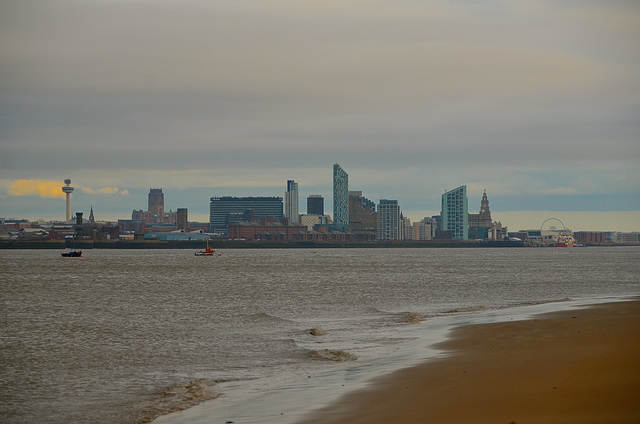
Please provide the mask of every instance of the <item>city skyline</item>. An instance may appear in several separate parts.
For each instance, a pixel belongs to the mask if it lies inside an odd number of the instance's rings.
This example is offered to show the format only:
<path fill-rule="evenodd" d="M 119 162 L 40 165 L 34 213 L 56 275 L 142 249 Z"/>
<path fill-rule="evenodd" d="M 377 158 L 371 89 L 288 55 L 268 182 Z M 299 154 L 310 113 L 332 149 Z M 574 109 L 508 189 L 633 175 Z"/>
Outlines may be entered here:
<path fill-rule="evenodd" d="M 471 213 L 486 188 L 495 217 L 512 230 L 537 227 L 547 217 L 557 217 L 575 230 L 640 231 L 640 82 L 640 3 L 619 0 L 579 2 L 568 7 L 561 1 L 474 4 L 448 1 L 362 2 L 316 4 L 286 1 L 268 6 L 260 2 L 122 2 L 106 0 L 81 6 L 71 0 L 0 3 L 0 44 L 0 218 L 64 219 L 63 179 L 72 179 L 71 212 L 95 210 L 96 219 L 111 220 L 128 216 L 135 209 L 144 209 L 149 187 L 163 187 L 168 211 L 188 207 L 191 220 L 207 221 L 210 196 L 282 196 L 284 182 L 293 178 L 299 185 L 299 199 L 315 194 L 324 195 L 326 212 L 333 211 L 330 166 L 337 161 L 349 174 L 349 186 L 372 199 L 397 199 L 405 215 L 414 220 L 439 213 L 442 192 L 467 184 Z"/>
<path fill-rule="evenodd" d="M 526 220 L 522 221 L 521 217 L 515 216 L 509 212 L 499 212 L 502 218 L 497 218 L 493 221 L 509 226 L 509 221 L 518 223 L 526 221 L 527 225 L 519 224 L 509 228 L 511 231 L 530 229 L 536 229 L 540 227 L 535 221 L 542 223 L 550 218 L 559 219 L 567 224 L 567 229 L 582 231 L 612 231 L 633 232 L 639 230 L 631 229 L 623 229 L 618 221 L 608 227 L 605 223 L 605 215 L 597 216 L 600 213 L 576 212 L 566 213 L 540 210 L 534 213 L 528 212 L 526 215 Z M 422 219 L 441 214 L 442 209 L 429 211 L 427 210 L 409 212 L 402 209 L 400 204 L 398 204 L 404 217 L 408 217 L 413 222 L 421 221 Z M 196 214 L 194 216 L 189 212 L 190 221 L 195 222 L 209 222 L 210 218 L 210 211 L 206 214 Z M 107 222 L 108 221 L 115 222 L 121 219 L 129 219 L 130 215 L 126 213 L 122 216 L 114 217 L 107 219 L 100 219 L 99 221 Z M 27 216 L 17 216 L 9 218 L 23 218 L 35 220 L 56 221 L 64 221 L 64 219 L 48 218 L 40 218 L 34 219 Z M 482 202 L 486 197 L 486 189 L 482 194 L 477 203 L 478 207 L 478 211 L 482 212 Z M 468 213 L 472 213 L 476 212 L 474 199 L 470 199 Z M 601 222 L 597 227 L 590 227 L 584 224 L 584 222 Z M 163 189 L 149 188 L 145 196 L 150 198 L 152 192 Z M 325 199 L 323 195 L 312 194 L 307 197 L 319 197 L 323 204 Z M 382 200 L 389 202 L 387 199 L 380 199 L 373 204 L 379 205 Z M 173 213 L 175 214 L 180 209 L 185 209 L 178 206 Z M 582 214 L 591 215 L 584 218 L 579 218 Z M 76 208 L 78 212 L 86 212 L 80 208 Z M 133 214 L 143 211 L 134 209 Z M 234 194 L 221 196 L 223 197 L 228 196 L 235 197 Z M 572 221 L 567 221 L 567 216 L 571 217 Z M 533 221 L 535 224 L 529 225 L 528 223 Z M 301 216 L 309 211 L 303 213 L 300 211 Z M 167 210 L 172 211 L 171 206 Z M 267 197 L 278 197 L 277 195 Z M 91 213 L 93 209 L 91 205 Z M 250 195 L 247 197 L 254 197 Z"/>

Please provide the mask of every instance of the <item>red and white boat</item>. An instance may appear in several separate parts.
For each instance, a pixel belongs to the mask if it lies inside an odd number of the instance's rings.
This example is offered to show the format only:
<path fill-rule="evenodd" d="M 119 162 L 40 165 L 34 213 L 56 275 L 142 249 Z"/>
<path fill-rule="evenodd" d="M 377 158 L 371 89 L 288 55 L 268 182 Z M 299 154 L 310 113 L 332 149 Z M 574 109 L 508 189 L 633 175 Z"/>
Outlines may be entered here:
<path fill-rule="evenodd" d="M 201 250 L 197 252 L 195 252 L 195 256 L 213 256 L 215 253 L 215 251 L 210 248 L 209 245 L 209 241 L 207 238 L 206 242 L 206 246 L 205 250 Z"/>

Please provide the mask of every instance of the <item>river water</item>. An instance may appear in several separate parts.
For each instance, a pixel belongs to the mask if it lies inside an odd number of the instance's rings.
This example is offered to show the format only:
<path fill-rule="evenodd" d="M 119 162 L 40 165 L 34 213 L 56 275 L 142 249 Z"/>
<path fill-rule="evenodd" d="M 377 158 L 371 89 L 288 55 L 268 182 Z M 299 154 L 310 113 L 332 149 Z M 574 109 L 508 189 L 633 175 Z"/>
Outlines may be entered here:
<path fill-rule="evenodd" d="M 592 247 L 567 249 L 537 248 L 224 250 L 219 257 L 195 257 L 191 250 L 86 250 L 84 258 L 62 258 L 57 250 L 0 250 L 0 420 L 4 423 L 146 423 L 159 416 L 208 401 L 184 412 L 161 417 L 158 422 L 285 422 L 285 418 L 318 407 L 331 397 L 320 397 L 317 403 L 295 396 L 314 384 L 320 390 L 340 378 L 341 388 L 374 374 L 376 369 L 394 368 L 387 358 L 424 349 L 426 337 L 444 337 L 444 331 L 426 331 L 431 323 L 465 321 L 530 305 L 589 303 L 640 295 L 640 247 L 603 248 Z M 258 409 L 270 405 L 269 417 L 260 417 Z M 257 407 L 247 407 L 247 398 Z"/>

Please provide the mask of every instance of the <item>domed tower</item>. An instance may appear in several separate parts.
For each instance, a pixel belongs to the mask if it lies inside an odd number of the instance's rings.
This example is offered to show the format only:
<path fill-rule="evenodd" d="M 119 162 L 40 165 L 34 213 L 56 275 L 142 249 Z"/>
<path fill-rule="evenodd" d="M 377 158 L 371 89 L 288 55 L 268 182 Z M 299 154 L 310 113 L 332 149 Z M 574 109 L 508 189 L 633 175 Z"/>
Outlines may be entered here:
<path fill-rule="evenodd" d="M 64 179 L 65 186 L 62 187 L 62 191 L 66 194 L 66 217 L 65 222 L 69 223 L 71 221 L 70 202 L 71 193 L 74 191 L 74 187 L 70 186 L 72 180 L 68 179 Z"/>

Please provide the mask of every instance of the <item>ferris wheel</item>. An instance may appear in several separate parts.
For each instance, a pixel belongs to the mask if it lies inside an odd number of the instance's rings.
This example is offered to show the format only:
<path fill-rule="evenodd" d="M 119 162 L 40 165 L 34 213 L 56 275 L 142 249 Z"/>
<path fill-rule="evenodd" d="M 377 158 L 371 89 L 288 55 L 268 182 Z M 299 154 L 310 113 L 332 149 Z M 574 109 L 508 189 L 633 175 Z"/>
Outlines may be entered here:
<path fill-rule="evenodd" d="M 545 230 L 545 225 L 547 225 L 547 230 L 552 231 L 554 231 L 563 234 L 568 232 L 567 228 L 566 228 L 561 220 L 557 218 L 552 217 L 545 220 L 542 224 L 540 228 L 541 231 Z"/>

